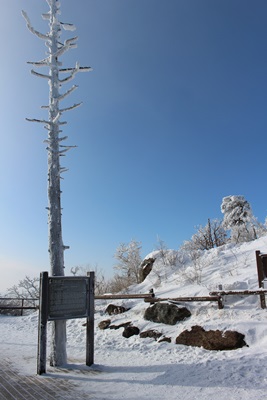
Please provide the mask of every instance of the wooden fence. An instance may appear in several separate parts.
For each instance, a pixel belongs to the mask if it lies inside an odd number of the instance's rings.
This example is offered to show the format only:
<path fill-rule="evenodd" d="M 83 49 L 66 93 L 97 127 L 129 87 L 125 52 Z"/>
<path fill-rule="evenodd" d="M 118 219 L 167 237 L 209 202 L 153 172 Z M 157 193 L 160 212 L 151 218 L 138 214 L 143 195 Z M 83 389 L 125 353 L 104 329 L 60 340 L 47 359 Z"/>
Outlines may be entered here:
<path fill-rule="evenodd" d="M 223 298 L 225 296 L 231 295 L 236 296 L 259 295 L 261 300 L 261 304 L 262 308 L 265 308 L 265 302 L 262 302 L 262 298 L 267 294 L 267 289 L 260 289 L 258 290 L 230 291 L 221 290 L 210 292 L 208 296 L 196 296 L 165 298 L 157 298 L 152 291 L 146 294 L 118 294 L 96 295 L 94 300 L 103 300 L 126 299 L 144 299 L 145 302 L 152 304 L 162 301 L 168 301 L 177 303 L 182 302 L 217 302 L 218 306 L 218 309 L 224 309 Z M 39 298 L 22 298 L 24 299 L 16 298 L 0 298 L 0 310 L 21 310 L 20 316 L 24 315 L 23 314 L 23 310 L 35 310 L 39 308 L 39 305 L 35 304 L 35 302 L 39 301 Z M 3 301 L 8 301 L 12 303 L 4 306 L 2 303 Z M 25 305 L 25 302 L 34 302 L 34 305 Z M 21 305 L 17 305 L 19 301 Z M 16 305 L 13 304 L 16 302 Z"/>
<path fill-rule="evenodd" d="M 218 303 L 218 307 L 219 309 L 223 309 L 224 308 L 222 298 L 220 295 L 216 295 L 212 296 L 195 296 L 185 297 L 165 298 L 153 298 L 149 299 L 145 298 L 144 301 L 147 302 L 153 303 L 163 301 L 176 302 L 174 303 L 185 302 L 216 302 Z"/>
<path fill-rule="evenodd" d="M 230 291 L 222 291 L 224 290 L 210 292 L 209 294 L 212 296 L 226 296 L 230 295 L 235 296 L 242 296 L 259 295 L 260 299 L 261 308 L 266 308 L 265 297 L 266 293 L 267 295 L 267 290 L 261 289 L 257 290 Z"/>
<path fill-rule="evenodd" d="M 12 298 L 2 297 L 4 298 L 0 298 L 0 310 L 21 310 L 20 315 L 23 316 L 23 310 L 35 310 L 39 308 L 40 307 L 34 303 L 40 299 L 38 298 Z M 29 303 L 33 304 L 34 305 L 29 305 Z M 3 303 L 7 303 L 8 304 L 3 304 Z"/>
<path fill-rule="evenodd" d="M 154 297 L 153 291 L 152 293 L 146 294 L 126 294 L 110 295 L 97 295 L 95 296 L 95 300 L 114 299 L 148 299 L 152 300 Z"/>

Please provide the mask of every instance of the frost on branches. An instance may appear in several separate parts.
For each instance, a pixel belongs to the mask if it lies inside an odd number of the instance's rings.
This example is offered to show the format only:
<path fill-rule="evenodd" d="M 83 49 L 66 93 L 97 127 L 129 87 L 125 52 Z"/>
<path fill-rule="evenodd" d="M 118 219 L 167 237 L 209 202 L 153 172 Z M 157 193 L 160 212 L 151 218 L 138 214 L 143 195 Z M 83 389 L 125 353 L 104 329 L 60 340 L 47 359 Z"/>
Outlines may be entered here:
<path fill-rule="evenodd" d="M 132 284 L 141 282 L 140 273 L 140 267 L 142 260 L 140 253 L 141 249 L 141 243 L 135 240 L 131 240 L 128 244 L 122 243 L 117 248 L 114 256 L 117 261 L 115 268 L 121 272 L 120 278 L 123 282 L 122 287 L 127 287 Z M 117 275 L 117 280 L 119 277 Z"/>
<path fill-rule="evenodd" d="M 259 225 L 256 220 L 254 216 L 250 205 L 247 200 L 243 196 L 239 195 L 231 195 L 223 198 L 221 206 L 221 210 L 224 215 L 223 226 L 227 229 L 231 230 L 231 240 L 236 243 L 249 241 L 257 238 L 257 225 Z"/>
<path fill-rule="evenodd" d="M 49 104 L 41 107 L 48 110 L 48 119 L 28 119 L 28 121 L 42 123 L 48 132 L 48 136 L 46 141 L 48 154 L 48 215 L 49 237 L 49 249 L 51 276 L 64 276 L 64 250 L 69 246 L 64 246 L 62 238 L 61 213 L 61 193 L 60 184 L 61 174 L 68 169 L 61 166 L 60 159 L 69 149 L 76 146 L 69 146 L 61 144 L 67 139 L 67 136 L 61 136 L 61 127 L 67 123 L 61 120 L 63 114 L 81 105 L 81 103 L 72 105 L 66 108 L 60 108 L 61 101 L 67 98 L 78 86 L 74 85 L 61 93 L 61 88 L 72 80 L 78 72 L 91 70 L 91 67 L 80 67 L 78 63 L 73 67 L 69 68 L 62 68 L 62 63 L 60 59 L 67 51 L 77 47 L 76 43 L 77 37 L 72 37 L 67 39 L 62 42 L 60 38 L 62 30 L 73 31 L 76 27 L 70 23 L 66 23 L 59 20 L 60 10 L 60 2 L 57 0 L 46 0 L 49 7 L 49 11 L 42 15 L 43 19 L 48 21 L 49 27 L 49 33 L 42 33 L 34 29 L 26 12 L 22 10 L 22 14 L 31 33 L 44 41 L 48 49 L 47 56 L 43 59 L 38 61 L 28 62 L 36 68 L 45 67 L 48 71 L 42 74 L 34 69 L 30 70 L 33 75 L 47 80 L 49 85 Z M 54 321 L 53 342 L 51 360 L 51 365 L 62 365 L 66 363 L 66 330 L 64 321 Z"/>

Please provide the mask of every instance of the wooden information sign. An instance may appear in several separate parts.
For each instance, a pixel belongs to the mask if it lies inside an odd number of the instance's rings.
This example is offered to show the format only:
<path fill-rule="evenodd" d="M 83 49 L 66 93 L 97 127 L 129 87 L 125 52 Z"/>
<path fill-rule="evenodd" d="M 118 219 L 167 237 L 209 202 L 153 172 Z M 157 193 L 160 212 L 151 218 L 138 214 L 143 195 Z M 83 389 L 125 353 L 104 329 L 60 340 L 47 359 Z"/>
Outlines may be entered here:
<path fill-rule="evenodd" d="M 47 272 L 40 273 L 40 296 L 39 317 L 38 340 L 38 348 L 37 371 L 39 375 L 46 372 L 46 357 L 47 335 L 47 321 L 62 320 L 80 318 L 87 318 L 86 341 L 86 365 L 91 366 L 94 362 L 94 272 L 90 272 L 86 277 L 49 277 Z"/>
<path fill-rule="evenodd" d="M 48 320 L 67 319 L 81 318 L 88 317 L 89 309 L 89 303 L 90 299 L 88 298 L 89 284 L 89 277 L 48 277 L 48 284 L 49 289 L 48 300 Z"/>

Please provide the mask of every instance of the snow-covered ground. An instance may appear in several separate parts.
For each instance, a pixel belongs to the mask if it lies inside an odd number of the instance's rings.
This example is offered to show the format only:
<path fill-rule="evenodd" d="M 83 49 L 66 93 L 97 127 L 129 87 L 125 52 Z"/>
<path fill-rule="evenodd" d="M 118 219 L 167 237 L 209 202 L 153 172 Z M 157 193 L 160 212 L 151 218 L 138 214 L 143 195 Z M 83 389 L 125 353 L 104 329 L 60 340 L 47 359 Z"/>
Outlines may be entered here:
<path fill-rule="evenodd" d="M 175 400 L 184 399 L 255 400 L 267 398 L 267 375 L 265 369 L 267 362 L 267 311 L 260 309 L 259 296 L 227 297 L 224 310 L 219 310 L 216 303 L 186 303 L 192 314 L 190 318 L 173 326 L 157 324 L 144 320 L 144 311 L 149 305 L 140 300 L 112 301 L 131 309 L 125 313 L 111 317 L 112 323 L 117 324 L 130 321 L 142 331 L 153 328 L 172 338 L 172 343 L 159 343 L 153 339 L 141 339 L 138 335 L 127 339 L 122 336 L 123 329 L 113 330 L 100 330 L 97 325 L 102 320 L 110 318 L 104 311 L 110 301 L 96 301 L 95 328 L 95 364 L 90 368 L 85 366 L 85 333 L 84 320 L 77 319 L 68 321 L 68 353 L 69 369 L 52 369 L 47 365 L 47 372 L 55 377 L 71 378 L 82 390 L 87 392 L 90 399 L 125 399 L 129 400 L 144 399 L 162 399 Z M 146 293 L 153 287 L 157 297 L 169 297 L 207 295 L 222 283 L 224 289 L 254 289 L 258 288 L 255 251 L 267 252 L 267 236 L 255 241 L 236 246 L 230 244 L 205 252 L 195 268 L 191 268 L 191 277 L 198 274 L 199 285 L 186 282 L 190 271 L 180 267 L 164 266 L 160 260 L 156 261 L 154 269 L 144 282 L 132 289 L 136 293 Z M 38 315 L 35 313 L 24 317 L 0 316 L 0 350 L 2 358 L 7 358 L 15 365 L 28 374 L 36 374 L 37 331 Z M 184 329 L 189 329 L 195 325 L 200 325 L 207 329 L 237 330 L 245 335 L 245 340 L 248 346 L 234 351 L 209 351 L 202 348 L 175 345 L 175 339 Z"/>

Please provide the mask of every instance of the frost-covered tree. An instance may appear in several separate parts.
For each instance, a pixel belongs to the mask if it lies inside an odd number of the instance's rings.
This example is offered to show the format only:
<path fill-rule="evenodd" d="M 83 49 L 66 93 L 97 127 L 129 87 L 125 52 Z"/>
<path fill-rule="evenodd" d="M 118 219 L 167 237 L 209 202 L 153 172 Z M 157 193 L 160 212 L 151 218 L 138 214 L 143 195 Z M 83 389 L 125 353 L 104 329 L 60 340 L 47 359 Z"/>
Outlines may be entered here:
<path fill-rule="evenodd" d="M 140 253 L 142 247 L 140 242 L 135 241 L 137 240 L 131 240 L 128 244 L 122 243 L 117 248 L 114 256 L 118 262 L 115 266 L 115 269 L 119 270 L 127 286 L 134 283 L 140 283 L 140 267 L 142 260 Z"/>
<path fill-rule="evenodd" d="M 100 295 L 105 293 L 110 292 L 109 283 L 110 285 L 109 280 L 105 277 L 104 273 L 97 265 L 93 267 L 92 265 L 89 264 L 82 266 L 75 266 L 70 269 L 71 274 L 75 276 L 86 276 L 89 272 L 94 271 L 95 275 L 94 285 L 94 289 L 95 295 Z"/>
<path fill-rule="evenodd" d="M 26 277 L 24 279 L 19 281 L 20 282 L 16 285 L 11 286 L 13 287 L 7 289 L 8 298 L 9 297 L 15 297 L 19 299 L 37 299 L 39 296 L 39 278 L 35 277 L 24 276 Z"/>
<path fill-rule="evenodd" d="M 207 225 L 197 227 L 197 231 L 192 237 L 190 241 L 186 242 L 186 246 L 192 250 L 208 250 L 217 247 L 221 246 L 226 243 L 226 231 L 222 225 L 222 221 L 216 219 L 212 220 L 208 219 Z"/>
<path fill-rule="evenodd" d="M 78 87 L 75 85 L 61 93 L 62 86 L 72 80 L 78 72 L 91 70 L 86 67 L 80 67 L 77 62 L 75 67 L 67 68 L 62 68 L 62 63 L 59 59 L 69 50 L 77 47 L 76 43 L 77 37 L 72 37 L 63 41 L 60 40 L 62 30 L 72 31 L 75 30 L 75 26 L 71 24 L 62 22 L 59 18 L 60 12 L 60 2 L 57 0 L 46 0 L 49 7 L 48 13 L 42 15 L 43 19 L 48 21 L 49 27 L 49 33 L 42 33 L 34 29 L 26 12 L 22 11 L 23 16 L 31 33 L 43 40 L 48 49 L 47 57 L 39 61 L 30 62 L 35 68 L 46 67 L 48 72 L 44 74 L 32 69 L 32 74 L 38 77 L 46 79 L 49 85 L 49 104 L 41 107 L 48 110 L 48 119 L 28 119 L 29 121 L 43 124 L 48 133 L 47 143 L 48 159 L 48 208 L 49 244 L 50 267 L 52 276 L 64 276 L 64 251 L 68 246 L 63 245 L 61 219 L 61 191 L 60 184 L 61 174 L 68 169 L 61 166 L 60 159 L 70 148 L 76 146 L 67 146 L 62 144 L 67 138 L 67 136 L 61 136 L 61 126 L 67 123 L 61 120 L 62 114 L 79 106 L 81 103 L 65 108 L 60 108 L 60 103 Z M 67 360 L 66 349 L 66 325 L 65 321 L 54 321 L 52 325 L 52 347 L 50 362 L 52 366 L 59 366 L 65 364 Z"/>
<path fill-rule="evenodd" d="M 225 228 L 231 230 L 231 241 L 236 243 L 248 241 L 253 240 L 257 238 L 257 233 L 255 228 L 256 224 L 256 220 L 254 216 L 250 205 L 246 199 L 241 195 L 232 195 L 223 198 L 221 206 L 221 212 L 224 214 L 223 225 Z"/>

